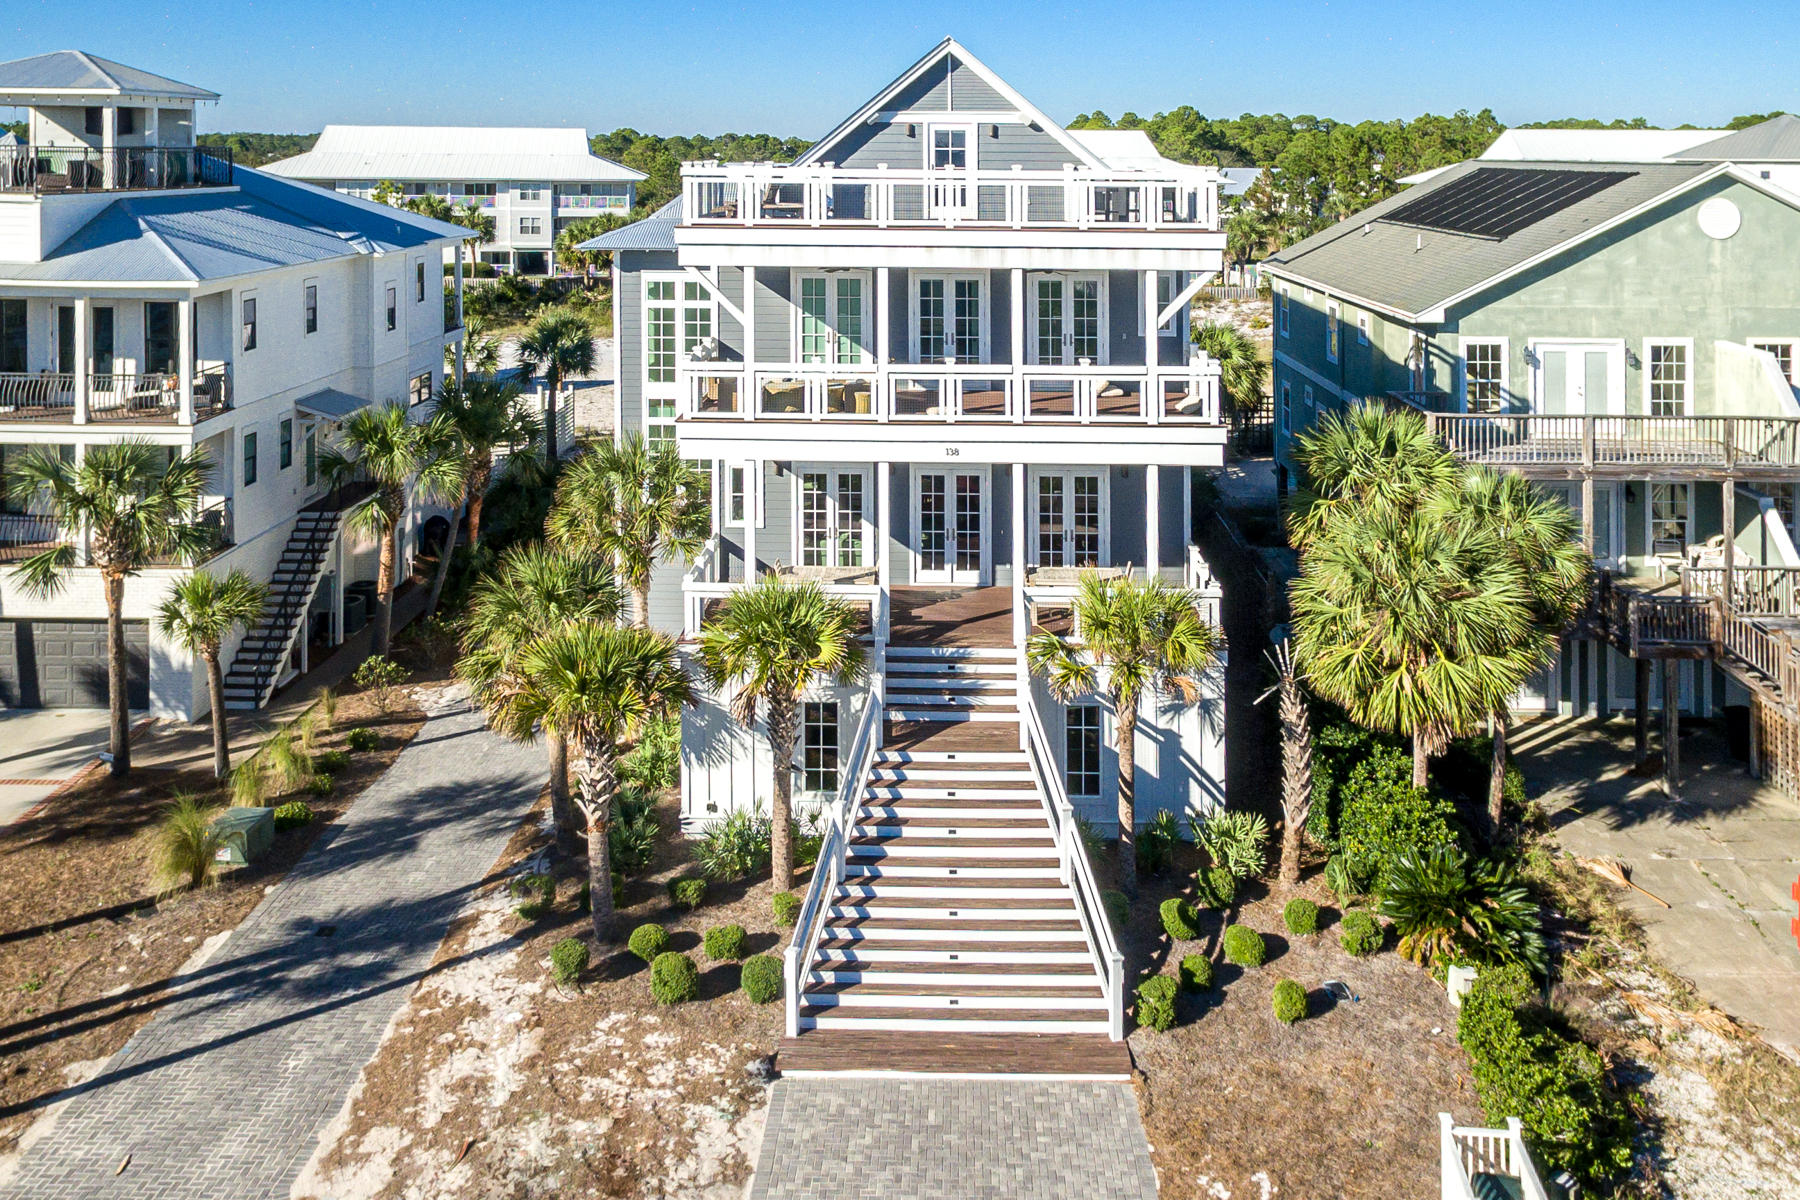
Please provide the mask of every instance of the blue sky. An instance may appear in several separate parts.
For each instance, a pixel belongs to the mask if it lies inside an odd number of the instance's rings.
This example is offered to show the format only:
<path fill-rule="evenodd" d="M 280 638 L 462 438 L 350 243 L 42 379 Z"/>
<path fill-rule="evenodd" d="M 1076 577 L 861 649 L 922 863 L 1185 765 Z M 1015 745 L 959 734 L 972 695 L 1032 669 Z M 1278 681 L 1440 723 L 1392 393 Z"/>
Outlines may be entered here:
<path fill-rule="evenodd" d="M 204 130 L 312 131 L 326 123 L 579 124 L 597 132 L 627 125 L 655 133 L 751 131 L 816 137 L 945 34 L 954 35 L 1056 119 L 1087 111 L 1155 113 L 1188 102 L 1210 117 L 1274 111 L 1358 120 L 1490 107 L 1509 124 L 1566 115 L 1645 116 L 1656 124 L 1719 123 L 1738 113 L 1800 108 L 1793 67 L 1800 36 L 1793 0 L 1769 3 L 1716 0 L 1701 9 L 1664 0 L 1484 3 L 1250 0 L 1232 4 L 1042 0 L 1036 3 L 675 3 L 543 0 L 453 4 L 403 0 L 193 0 L 133 5 L 75 0 L 13 0 L 0 9 L 0 58 L 75 47 L 210 88 L 225 98 L 200 118 Z"/>

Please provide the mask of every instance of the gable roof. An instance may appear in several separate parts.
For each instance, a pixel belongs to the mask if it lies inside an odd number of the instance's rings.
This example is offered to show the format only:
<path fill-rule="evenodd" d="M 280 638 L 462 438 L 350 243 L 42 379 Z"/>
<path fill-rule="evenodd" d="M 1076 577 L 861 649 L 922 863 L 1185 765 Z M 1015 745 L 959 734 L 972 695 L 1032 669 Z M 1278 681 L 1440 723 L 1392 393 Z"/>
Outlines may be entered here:
<path fill-rule="evenodd" d="M 1427 182 L 1405 190 L 1332 227 L 1280 251 L 1265 261 L 1269 271 L 1411 320 L 1423 319 L 1451 302 L 1648 205 L 1667 198 L 1725 170 L 1719 165 L 1663 163 L 1622 165 L 1579 162 L 1517 164 L 1502 168 L 1474 159 L 1449 168 Z M 1390 218 L 1394 211 L 1452 186 L 1458 181 L 1482 169 L 1523 172 L 1615 172 L 1623 177 L 1605 187 L 1500 237 L 1483 237 L 1405 224 Z"/>
<path fill-rule="evenodd" d="M 1800 116 L 1782 114 L 1758 124 L 1692 147 L 1671 157 L 1685 161 L 1753 163 L 1800 163 Z"/>
<path fill-rule="evenodd" d="M 810 148 L 797 161 L 797 166 L 829 161 L 828 152 L 849 133 L 881 111 L 886 103 L 909 87 L 935 65 L 954 60 L 974 73 L 1012 107 L 1062 144 L 1081 162 L 1091 168 L 1102 165 L 1093 153 L 1070 133 L 1027 100 L 1004 80 L 952 38 L 945 38 Z"/>
<path fill-rule="evenodd" d="M 0 264 L 0 280 L 183 284 L 234 277 L 270 269 L 442 244 L 445 239 L 467 236 L 466 229 L 402 211 L 238 168 L 234 168 L 235 189 L 130 196 L 110 202 L 38 263 Z"/>
<path fill-rule="evenodd" d="M 682 212 L 682 199 L 677 197 L 664 204 L 649 217 L 601 234 L 578 245 L 578 249 L 608 251 L 673 251 L 677 249 L 675 231 L 681 220 Z"/>
<path fill-rule="evenodd" d="M 313 180 L 514 180 L 556 182 L 634 182 L 646 178 L 644 174 L 591 153 L 585 130 L 577 128 L 530 128 L 380 125 L 327 125 L 310 151 L 266 165 L 264 169 L 276 175 Z"/>
<path fill-rule="evenodd" d="M 99 96 L 126 95 L 214 102 L 220 98 L 216 93 L 80 51 L 64 50 L 0 63 L 0 95 L 10 93 L 72 92 Z"/>

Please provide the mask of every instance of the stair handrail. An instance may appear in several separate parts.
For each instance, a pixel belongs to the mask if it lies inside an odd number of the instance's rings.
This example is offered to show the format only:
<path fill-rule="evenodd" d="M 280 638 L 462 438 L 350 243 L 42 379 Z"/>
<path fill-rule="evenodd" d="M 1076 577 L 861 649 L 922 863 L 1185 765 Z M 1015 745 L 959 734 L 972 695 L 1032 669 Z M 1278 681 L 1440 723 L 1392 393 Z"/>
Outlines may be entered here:
<path fill-rule="evenodd" d="M 1518 1179 L 1523 1200 L 1549 1200 L 1549 1194 L 1537 1172 L 1522 1133 L 1520 1118 L 1508 1117 L 1501 1128 L 1455 1125 L 1451 1114 L 1440 1113 L 1441 1194 L 1445 1200 L 1475 1200 L 1474 1175 L 1486 1173 Z"/>
<path fill-rule="evenodd" d="M 845 876 L 849 839 L 879 746 L 885 700 L 884 665 L 879 661 L 870 674 L 869 698 L 840 776 L 838 792 L 828 807 L 826 826 L 807 892 L 795 921 L 793 935 L 784 953 L 786 1036 L 798 1037 L 799 1008 L 806 976 L 815 957 L 832 895 Z"/>
<path fill-rule="evenodd" d="M 1110 1040 L 1123 1041 L 1123 955 L 1117 944 L 1081 835 L 1077 816 L 1055 763 L 1030 684 L 1029 670 L 1021 659 L 1018 692 L 1022 742 L 1038 782 L 1057 844 L 1064 885 L 1070 887 L 1076 898 L 1078 916 L 1084 928 L 1107 1003 Z"/>

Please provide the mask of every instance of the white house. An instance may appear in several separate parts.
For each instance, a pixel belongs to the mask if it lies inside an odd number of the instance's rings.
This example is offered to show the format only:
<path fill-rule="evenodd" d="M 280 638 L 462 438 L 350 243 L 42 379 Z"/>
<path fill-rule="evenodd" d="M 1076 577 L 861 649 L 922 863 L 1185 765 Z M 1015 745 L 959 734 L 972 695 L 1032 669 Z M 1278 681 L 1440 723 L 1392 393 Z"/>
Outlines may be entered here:
<path fill-rule="evenodd" d="M 479 246 L 480 261 L 522 274 L 553 273 L 555 235 L 574 221 L 607 213 L 626 214 L 635 204 L 635 186 L 644 174 L 590 153 L 586 131 L 574 128 L 525 128 L 327 125 L 311 151 L 266 166 L 268 172 L 367 199 L 384 180 L 399 184 L 404 195 L 439 195 L 458 207 L 474 205 L 495 219 L 494 240 Z"/>
<path fill-rule="evenodd" d="M 67 50 L 0 64 L 0 104 L 29 110 L 29 135 L 18 145 L 0 147 L 0 478 L 7 459 L 46 445 L 77 461 L 93 446 L 134 438 L 181 452 L 204 446 L 215 466 L 204 509 L 219 538 L 209 571 L 243 570 L 273 584 L 275 602 L 261 626 L 227 647 L 228 697 L 234 706 L 258 706 L 319 647 L 337 643 L 366 607 L 354 583 L 374 579 L 376 547 L 338 534 L 338 502 L 317 470 L 317 456 L 343 418 L 366 404 L 429 402 L 461 337 L 461 276 L 446 300 L 439 263 L 462 229 L 235 166 L 227 153 L 195 147 L 194 109 L 214 93 Z M 97 572 L 77 567 L 67 589 L 51 600 L 33 597 L 0 565 L 0 706 L 104 705 L 104 606 Z M 190 719 L 208 708 L 204 671 L 150 628 L 153 607 L 188 567 L 172 562 L 129 579 L 125 594 L 132 708 Z M 0 564 L 80 533 L 57 528 L 0 487 Z M 408 556 L 424 513 L 408 517 Z"/>

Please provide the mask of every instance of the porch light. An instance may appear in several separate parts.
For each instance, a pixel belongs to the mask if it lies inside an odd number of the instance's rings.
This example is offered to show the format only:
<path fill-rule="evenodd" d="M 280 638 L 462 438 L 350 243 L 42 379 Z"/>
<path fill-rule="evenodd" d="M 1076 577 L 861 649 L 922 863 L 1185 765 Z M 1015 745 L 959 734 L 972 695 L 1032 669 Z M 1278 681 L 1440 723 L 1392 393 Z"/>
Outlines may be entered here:
<path fill-rule="evenodd" d="M 909 122 L 906 126 L 906 136 L 910 139 L 917 137 L 917 125 Z"/>

